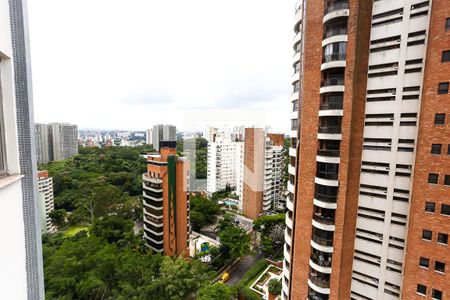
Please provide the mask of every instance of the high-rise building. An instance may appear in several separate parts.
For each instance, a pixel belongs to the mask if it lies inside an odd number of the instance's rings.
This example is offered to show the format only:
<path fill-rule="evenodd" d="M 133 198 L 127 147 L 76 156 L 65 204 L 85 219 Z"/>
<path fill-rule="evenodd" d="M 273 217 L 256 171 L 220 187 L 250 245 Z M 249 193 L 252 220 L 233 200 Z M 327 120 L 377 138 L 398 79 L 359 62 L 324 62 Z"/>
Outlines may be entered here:
<path fill-rule="evenodd" d="M 39 202 L 40 206 L 41 226 L 41 230 L 42 234 L 54 232 L 55 229 L 53 225 L 50 217 L 50 213 L 54 210 L 54 205 L 53 182 L 52 177 L 49 178 L 48 171 L 44 170 L 45 171 L 38 171 L 38 180 Z"/>
<path fill-rule="evenodd" d="M 223 133 L 218 133 L 214 135 L 214 142 L 208 142 L 207 151 L 207 189 L 208 195 L 218 191 L 223 190 L 228 186 L 235 190 L 237 197 L 242 195 L 242 172 L 243 142 L 235 142 L 231 140 L 231 136 L 226 135 Z"/>
<path fill-rule="evenodd" d="M 39 204 L 37 200 L 36 152 L 34 135 L 33 104 L 31 91 L 30 52 L 29 54 L 26 3 L 20 0 L 0 0 L 0 200 L 1 204 L 0 215 L 0 233 L 2 240 L 0 251 L 0 290 L 2 299 L 44 299 L 44 289 Z"/>
<path fill-rule="evenodd" d="M 146 144 L 151 145 L 153 144 L 153 129 L 151 128 L 149 129 L 147 129 L 146 134 Z"/>
<path fill-rule="evenodd" d="M 49 139 L 49 129 L 48 124 L 42 124 L 36 123 L 35 126 L 36 146 L 37 162 L 41 164 L 45 164 L 49 162 L 50 160 L 50 151 L 49 146 L 50 148 Z"/>
<path fill-rule="evenodd" d="M 284 136 L 281 134 L 266 134 L 265 130 L 261 128 L 245 128 L 244 156 L 244 174 L 242 208 L 245 216 L 251 219 L 255 219 L 262 214 L 266 214 L 277 208 L 278 204 L 281 200 L 281 187 L 283 164 L 283 144 Z"/>
<path fill-rule="evenodd" d="M 176 133 L 176 126 L 170 125 L 163 125 L 159 124 L 161 125 L 154 125 L 153 128 L 152 137 L 153 143 L 153 147 L 157 152 L 161 148 L 167 147 L 174 148 L 176 147 L 176 142 L 177 138 Z"/>
<path fill-rule="evenodd" d="M 49 129 L 50 155 L 52 161 L 64 160 L 78 154 L 78 134 L 77 125 L 74 125 L 62 123 L 49 123 Z"/>
<path fill-rule="evenodd" d="M 450 6 L 447 0 L 422 1 L 414 0 L 380 1 L 360 0 L 302 0 L 297 5 L 295 15 L 294 68 L 292 101 L 293 105 L 288 192 L 282 294 L 282 299 L 420 299 L 424 296 L 434 299 L 444 299 L 450 295 L 448 264 L 450 260 L 448 245 L 449 222 L 448 218 L 450 167 L 447 153 L 442 155 L 442 148 L 449 140 L 449 105 L 448 84 L 450 73 Z"/>
<path fill-rule="evenodd" d="M 146 245 L 154 251 L 168 256 L 181 255 L 189 255 L 189 236 L 190 230 L 188 184 L 189 162 L 184 158 L 177 157 L 175 148 L 161 148 L 159 155 L 148 155 L 147 171 L 143 176 L 143 199 L 144 221 L 144 238 Z"/>

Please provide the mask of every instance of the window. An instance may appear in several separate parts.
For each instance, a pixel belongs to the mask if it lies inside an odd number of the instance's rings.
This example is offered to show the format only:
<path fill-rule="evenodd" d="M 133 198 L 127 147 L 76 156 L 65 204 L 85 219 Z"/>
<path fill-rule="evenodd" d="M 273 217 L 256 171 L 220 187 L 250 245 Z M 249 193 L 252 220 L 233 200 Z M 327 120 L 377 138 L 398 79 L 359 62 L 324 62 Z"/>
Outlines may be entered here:
<path fill-rule="evenodd" d="M 428 212 L 434 212 L 435 210 L 435 203 L 433 202 L 426 202 L 425 207 L 425 211 Z"/>
<path fill-rule="evenodd" d="M 437 184 L 438 182 L 438 174 L 432 173 L 430 173 L 428 177 L 428 183 Z"/>
<path fill-rule="evenodd" d="M 419 264 L 420 266 L 425 268 L 429 268 L 429 258 L 421 257 L 420 256 Z"/>
<path fill-rule="evenodd" d="M 433 231 L 429 230 L 424 229 L 422 235 L 422 239 L 426 240 L 431 241 L 432 237 L 432 232 Z"/>
<path fill-rule="evenodd" d="M 450 175 L 445 175 L 444 180 L 444 185 L 449 186 L 450 186 Z"/>
<path fill-rule="evenodd" d="M 439 261 L 435 261 L 435 271 L 443 273 L 445 272 L 445 263 Z"/>
<path fill-rule="evenodd" d="M 445 123 L 445 114 L 441 113 L 437 113 L 436 115 L 435 113 L 435 125 L 444 125 Z"/>
<path fill-rule="evenodd" d="M 448 242 L 448 234 L 442 233 L 438 233 L 438 235 L 437 242 L 441 244 L 446 244 L 447 246 Z"/>
<path fill-rule="evenodd" d="M 431 150 L 431 154 L 441 154 L 442 144 L 432 144 Z"/>
<path fill-rule="evenodd" d="M 6 165 L 6 153 L 4 135 L 4 128 L 3 119 L 4 121 L 3 112 L 2 91 L 1 86 L 1 77 L 0 79 L 0 176 L 5 175 L 7 170 Z"/>
<path fill-rule="evenodd" d="M 450 62 L 450 50 L 447 50 L 442 52 L 442 57 L 441 62 Z"/>
<path fill-rule="evenodd" d="M 448 92 L 449 86 L 449 82 L 442 82 L 444 83 L 439 83 L 438 88 L 438 94 L 447 94 Z"/>
<path fill-rule="evenodd" d="M 432 289 L 432 299 L 439 300 L 443 299 L 442 296 L 442 291 L 436 290 L 437 289 Z"/>
<path fill-rule="evenodd" d="M 442 215 L 446 215 L 450 216 L 450 205 L 444 204 L 442 204 L 441 207 L 441 213 Z"/>
<path fill-rule="evenodd" d="M 446 21 L 446 25 L 445 26 L 446 30 L 450 30 L 450 18 L 447 18 Z"/>
<path fill-rule="evenodd" d="M 426 295 L 426 293 L 427 287 L 421 284 L 418 284 L 417 286 L 417 290 L 416 290 L 418 294 L 425 295 Z"/>

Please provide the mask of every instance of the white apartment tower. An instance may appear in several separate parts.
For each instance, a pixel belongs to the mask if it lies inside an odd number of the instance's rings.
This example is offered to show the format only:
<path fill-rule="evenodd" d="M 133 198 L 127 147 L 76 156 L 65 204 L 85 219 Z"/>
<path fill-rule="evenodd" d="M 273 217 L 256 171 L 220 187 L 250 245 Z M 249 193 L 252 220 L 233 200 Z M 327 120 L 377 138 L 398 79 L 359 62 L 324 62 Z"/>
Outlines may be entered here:
<path fill-rule="evenodd" d="M 35 126 L 36 146 L 37 158 L 37 162 L 40 164 L 44 164 L 48 163 L 51 159 L 50 158 L 50 149 L 51 145 L 49 143 L 49 128 L 48 124 L 40 124 L 36 123 Z"/>
<path fill-rule="evenodd" d="M 159 125 L 153 125 L 152 136 L 153 148 L 157 151 L 164 147 L 168 147 L 175 148 L 176 146 L 176 139 L 177 141 L 176 132 L 176 126 L 170 125 L 164 125 L 159 124 Z"/>
<path fill-rule="evenodd" d="M 42 234 L 49 233 L 53 233 L 55 229 L 53 225 L 50 217 L 50 213 L 54 210 L 54 201 L 53 186 L 53 182 L 52 177 L 48 177 L 48 171 L 38 171 L 38 184 L 39 196 L 41 212 L 41 228 Z"/>
<path fill-rule="evenodd" d="M 49 130 L 50 154 L 51 160 L 57 161 L 66 159 L 78 154 L 78 134 L 77 125 L 74 125 L 62 123 L 50 123 L 49 126 Z"/>
<path fill-rule="evenodd" d="M 44 288 L 39 207 L 37 195 L 36 158 L 34 133 L 33 104 L 31 90 L 31 79 L 26 12 L 26 2 L 21 0 L 0 0 L 0 205 L 0 234 L 2 238 L 2 245 L 0 249 L 0 290 L 2 299 L 44 299 Z"/>
<path fill-rule="evenodd" d="M 235 142 L 231 140 L 231 137 L 220 134 L 215 136 L 215 142 L 208 142 L 207 167 L 207 192 L 211 194 L 220 190 L 224 189 L 227 185 L 236 190 L 236 194 L 240 196 L 242 192 L 242 178 L 243 170 L 242 172 L 243 158 L 243 142 Z"/>

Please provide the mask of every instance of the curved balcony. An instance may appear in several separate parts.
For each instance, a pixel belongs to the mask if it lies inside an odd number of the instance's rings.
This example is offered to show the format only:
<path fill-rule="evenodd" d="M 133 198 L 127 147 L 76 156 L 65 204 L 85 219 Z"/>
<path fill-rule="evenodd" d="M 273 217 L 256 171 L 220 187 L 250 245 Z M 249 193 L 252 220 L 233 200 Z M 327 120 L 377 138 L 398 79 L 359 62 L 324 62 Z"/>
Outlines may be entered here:
<path fill-rule="evenodd" d="M 293 212 L 294 208 L 292 207 L 294 206 L 293 201 L 292 201 L 290 196 L 289 195 L 286 199 L 286 207 L 289 211 Z"/>
<path fill-rule="evenodd" d="M 294 185 L 289 182 L 288 183 L 287 188 L 289 192 L 294 193 L 295 191 Z"/>
<path fill-rule="evenodd" d="M 292 246 L 292 238 L 289 234 L 288 232 L 288 228 L 286 228 L 285 231 L 285 240 L 288 245 Z"/>
<path fill-rule="evenodd" d="M 326 215 L 319 213 L 315 212 L 317 213 L 313 213 L 313 220 L 314 220 L 322 224 L 327 225 L 333 225 L 335 224 L 335 220 L 334 216 L 330 215 Z"/>
<path fill-rule="evenodd" d="M 312 224 L 315 228 L 320 229 L 326 231 L 334 232 L 335 230 L 335 225 L 327 225 L 317 222 L 314 218 L 312 221 Z"/>
<path fill-rule="evenodd" d="M 285 220 L 286 226 L 292 229 L 293 227 L 293 222 L 291 218 L 290 219 L 289 214 L 287 211 L 285 215 Z"/>
<path fill-rule="evenodd" d="M 310 287 L 308 293 L 308 300 L 329 300 L 329 295 L 327 294 L 323 294 L 318 292 L 314 290 Z"/>
<path fill-rule="evenodd" d="M 322 59 L 322 63 L 327 63 L 335 61 L 345 61 L 346 59 L 346 53 L 333 53 L 329 54 L 323 55 Z"/>
<path fill-rule="evenodd" d="M 333 180 L 337 180 L 338 178 L 338 165 L 336 164 L 331 164 L 318 162 L 319 165 L 325 167 L 328 165 L 329 167 L 327 168 L 335 168 L 335 170 L 332 169 L 327 171 L 319 170 L 316 171 L 316 177 L 323 179 Z"/>
<path fill-rule="evenodd" d="M 329 125 L 325 125 L 323 126 L 319 126 L 318 131 L 320 133 L 337 134 L 341 134 L 341 126 L 332 125 L 328 126 Z"/>
<path fill-rule="evenodd" d="M 321 66 L 321 70 L 323 71 L 324 70 L 336 68 L 342 68 L 346 67 L 346 54 L 342 53 L 335 53 L 331 54 L 325 55 L 324 54 Z"/>
<path fill-rule="evenodd" d="M 349 5 L 347 1 L 336 1 L 331 3 L 325 7 L 324 12 L 323 23 L 324 23 L 332 19 L 341 17 L 345 16 L 349 16 Z"/>
<path fill-rule="evenodd" d="M 323 38 L 324 40 L 335 36 L 342 35 L 347 35 L 348 33 L 348 31 L 346 27 L 344 28 L 340 28 L 332 27 L 330 28 L 325 30 L 323 34 Z"/>
<path fill-rule="evenodd" d="M 331 262 L 328 267 L 322 266 L 320 265 L 315 263 L 311 258 L 309 262 L 310 267 L 319 272 L 327 274 L 331 274 Z"/>
<path fill-rule="evenodd" d="M 290 147 L 289 148 L 289 156 L 294 157 L 296 157 L 296 148 Z"/>
<path fill-rule="evenodd" d="M 291 261 L 291 257 L 289 252 L 285 244 L 283 248 L 284 257 L 286 260 L 290 262 Z"/>
<path fill-rule="evenodd" d="M 331 238 L 323 238 L 318 236 L 313 233 L 312 236 L 312 241 L 319 245 L 327 247 L 332 247 L 333 245 L 333 239 Z"/>
<path fill-rule="evenodd" d="M 340 150 L 323 149 L 319 149 L 317 152 L 317 156 L 335 157 L 340 157 Z"/>
<path fill-rule="evenodd" d="M 327 79 L 323 79 L 321 83 L 321 87 L 338 86 L 343 86 L 344 84 L 344 78 L 331 78 Z"/>
<path fill-rule="evenodd" d="M 163 235 L 163 231 L 156 231 L 149 226 L 145 223 L 143 225 L 145 231 L 150 233 L 155 236 L 161 236 Z"/>

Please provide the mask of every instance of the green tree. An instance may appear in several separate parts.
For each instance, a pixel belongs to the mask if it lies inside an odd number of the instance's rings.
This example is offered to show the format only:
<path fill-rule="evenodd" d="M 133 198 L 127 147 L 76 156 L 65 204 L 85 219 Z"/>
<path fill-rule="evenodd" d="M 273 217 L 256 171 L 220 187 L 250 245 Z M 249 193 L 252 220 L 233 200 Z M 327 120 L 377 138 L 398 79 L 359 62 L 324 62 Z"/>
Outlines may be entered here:
<path fill-rule="evenodd" d="M 100 237 L 106 239 L 110 243 L 116 243 L 123 239 L 124 239 L 132 235 L 133 223 L 129 220 L 124 219 L 118 216 L 108 216 L 98 219 L 94 222 L 91 232 L 94 236 Z"/>
<path fill-rule="evenodd" d="M 198 295 L 197 300 L 226 300 L 231 298 L 232 294 L 230 288 L 223 283 L 219 282 L 216 283 L 212 285 L 206 285 L 202 287 L 199 291 Z"/>
<path fill-rule="evenodd" d="M 232 258 L 236 258 L 241 257 L 246 254 L 250 252 L 250 238 L 248 234 L 241 228 L 233 226 L 229 226 L 219 233 L 220 241 L 223 248 Z"/>
<path fill-rule="evenodd" d="M 277 279 L 270 279 L 268 285 L 268 290 L 271 294 L 276 295 L 281 295 L 282 285 L 281 280 Z"/>
<path fill-rule="evenodd" d="M 230 227 L 235 227 L 235 216 L 227 213 L 228 214 L 225 214 L 223 218 L 219 221 L 219 225 L 218 226 L 219 232 L 221 232 L 225 230 Z"/>
<path fill-rule="evenodd" d="M 55 209 L 49 213 L 49 217 L 51 218 L 53 224 L 59 227 L 59 228 L 64 226 L 66 221 L 67 213 L 65 209 Z"/>

